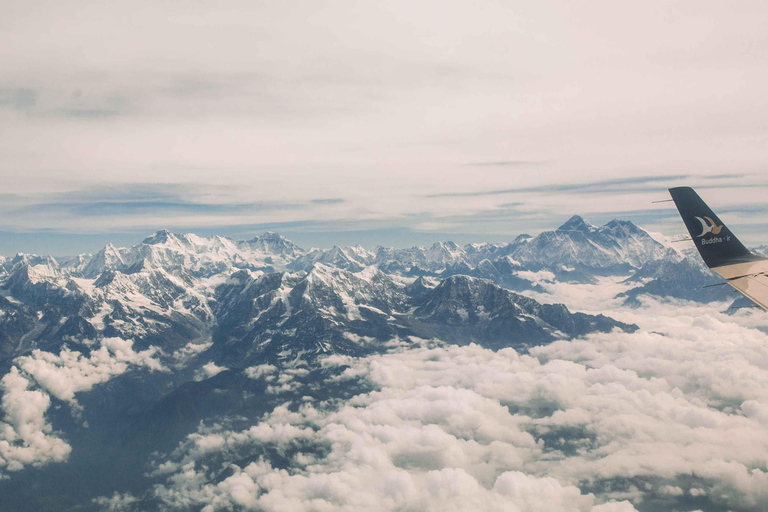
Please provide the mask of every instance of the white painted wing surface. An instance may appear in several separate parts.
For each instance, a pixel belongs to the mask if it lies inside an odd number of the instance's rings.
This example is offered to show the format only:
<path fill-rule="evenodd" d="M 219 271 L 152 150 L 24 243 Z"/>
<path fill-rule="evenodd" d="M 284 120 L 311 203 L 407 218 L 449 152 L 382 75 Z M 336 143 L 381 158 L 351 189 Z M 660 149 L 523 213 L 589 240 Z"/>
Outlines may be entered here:
<path fill-rule="evenodd" d="M 757 261 L 722 266 L 712 268 L 712 270 L 725 279 L 735 289 L 768 311 L 768 260 L 761 260 Z"/>

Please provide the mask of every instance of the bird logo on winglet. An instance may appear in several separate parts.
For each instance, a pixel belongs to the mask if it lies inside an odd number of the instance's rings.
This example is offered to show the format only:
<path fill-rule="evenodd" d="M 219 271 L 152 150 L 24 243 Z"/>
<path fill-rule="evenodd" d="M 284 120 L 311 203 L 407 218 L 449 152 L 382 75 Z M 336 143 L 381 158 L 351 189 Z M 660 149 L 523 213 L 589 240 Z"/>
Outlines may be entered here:
<path fill-rule="evenodd" d="M 718 226 L 710 217 L 704 217 L 704 218 L 696 216 L 695 218 L 702 224 L 702 233 L 697 237 L 702 237 L 707 234 L 711 233 L 715 235 L 719 234 L 723 227 L 722 225 Z"/>

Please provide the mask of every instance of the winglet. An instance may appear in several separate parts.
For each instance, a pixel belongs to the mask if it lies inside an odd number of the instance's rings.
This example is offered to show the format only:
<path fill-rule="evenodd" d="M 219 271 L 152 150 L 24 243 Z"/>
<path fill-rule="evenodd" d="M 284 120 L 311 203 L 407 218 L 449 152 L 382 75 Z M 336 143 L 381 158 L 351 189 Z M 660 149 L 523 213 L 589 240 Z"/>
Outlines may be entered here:
<path fill-rule="evenodd" d="M 704 262 L 711 268 L 734 264 L 754 261 L 763 259 L 749 251 L 731 232 L 717 216 L 704 202 L 691 187 L 679 187 L 668 189 L 685 224 Z"/>

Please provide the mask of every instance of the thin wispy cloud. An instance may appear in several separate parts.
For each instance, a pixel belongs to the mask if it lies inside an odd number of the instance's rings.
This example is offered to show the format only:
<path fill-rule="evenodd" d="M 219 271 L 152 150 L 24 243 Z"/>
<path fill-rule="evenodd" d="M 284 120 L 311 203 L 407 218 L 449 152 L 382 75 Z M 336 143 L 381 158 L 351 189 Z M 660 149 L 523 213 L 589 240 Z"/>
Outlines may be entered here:
<path fill-rule="evenodd" d="M 549 162 L 543 161 L 525 161 L 503 160 L 501 161 L 471 162 L 460 165 L 468 167 L 530 167 L 546 165 Z"/>
<path fill-rule="evenodd" d="M 310 200 L 311 203 L 316 204 L 339 204 L 344 202 L 346 201 L 342 198 L 329 198 L 325 199 L 314 199 Z"/>

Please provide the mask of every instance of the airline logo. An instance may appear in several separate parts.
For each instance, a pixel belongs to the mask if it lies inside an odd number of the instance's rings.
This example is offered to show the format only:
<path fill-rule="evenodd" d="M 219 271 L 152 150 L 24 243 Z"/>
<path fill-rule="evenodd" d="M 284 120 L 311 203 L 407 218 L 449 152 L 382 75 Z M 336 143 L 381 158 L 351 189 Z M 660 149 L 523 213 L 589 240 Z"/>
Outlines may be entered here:
<path fill-rule="evenodd" d="M 709 233 L 711 233 L 715 235 L 719 234 L 723 227 L 722 225 L 718 226 L 710 217 L 698 217 L 697 215 L 696 219 L 701 223 L 702 227 L 702 233 L 697 237 L 702 237 Z"/>

